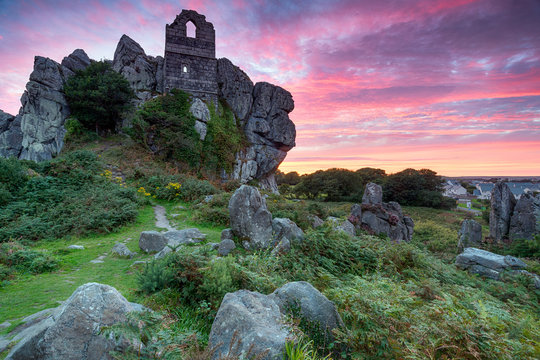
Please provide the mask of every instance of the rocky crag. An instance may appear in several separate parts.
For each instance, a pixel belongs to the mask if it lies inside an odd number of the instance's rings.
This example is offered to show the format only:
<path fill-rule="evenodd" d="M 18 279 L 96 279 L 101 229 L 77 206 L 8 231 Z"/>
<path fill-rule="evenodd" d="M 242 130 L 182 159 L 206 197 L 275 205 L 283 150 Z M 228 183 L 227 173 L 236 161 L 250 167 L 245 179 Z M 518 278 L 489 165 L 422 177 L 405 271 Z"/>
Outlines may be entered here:
<path fill-rule="evenodd" d="M 489 222 L 490 228 L 489 236 L 494 240 L 498 242 L 506 240 L 523 239 L 532 239 L 535 235 L 540 234 L 540 194 L 533 195 L 529 193 L 523 195 L 517 201 L 506 183 L 502 182 L 498 182 L 495 186 L 492 192 L 490 218 Z"/>
<path fill-rule="evenodd" d="M 376 235 L 383 234 L 387 235 L 390 239 L 396 242 L 407 241 L 411 241 L 414 229 L 414 222 L 410 217 L 403 214 L 400 204 L 396 202 L 391 202 L 385 203 L 382 201 L 383 195 L 381 186 L 374 183 L 367 183 L 362 199 L 362 204 L 354 204 L 351 209 L 349 220 L 358 230 L 362 229 Z"/>
<path fill-rule="evenodd" d="M 294 108 L 294 102 L 290 93 L 282 88 L 265 82 L 254 84 L 246 74 L 229 60 L 223 58 L 217 60 L 217 78 L 218 99 L 231 108 L 238 125 L 245 133 L 248 140 L 248 147 L 236 154 L 234 169 L 228 177 L 246 183 L 251 180 L 259 180 L 261 187 L 277 192 L 277 185 L 273 175 L 289 150 L 295 146 L 296 129 L 288 115 Z M 63 91 L 66 80 L 78 70 L 84 69 L 91 61 L 83 50 L 77 49 L 59 64 L 48 58 L 37 56 L 34 63 L 34 69 L 26 86 L 26 90 L 21 99 L 22 106 L 17 116 L 0 112 L 0 156 L 40 161 L 51 159 L 62 150 L 65 131 L 64 124 L 70 112 Z M 125 76 L 136 95 L 135 103 L 140 104 L 171 89 L 165 89 L 164 58 L 160 56 L 155 57 L 147 55 L 139 44 L 124 34 L 118 44 L 111 64 L 113 69 Z M 197 106 L 192 106 L 193 115 L 197 118 L 196 129 L 203 139 L 206 133 L 206 124 L 209 112 L 202 107 L 207 105 L 194 95 L 191 101 Z"/>

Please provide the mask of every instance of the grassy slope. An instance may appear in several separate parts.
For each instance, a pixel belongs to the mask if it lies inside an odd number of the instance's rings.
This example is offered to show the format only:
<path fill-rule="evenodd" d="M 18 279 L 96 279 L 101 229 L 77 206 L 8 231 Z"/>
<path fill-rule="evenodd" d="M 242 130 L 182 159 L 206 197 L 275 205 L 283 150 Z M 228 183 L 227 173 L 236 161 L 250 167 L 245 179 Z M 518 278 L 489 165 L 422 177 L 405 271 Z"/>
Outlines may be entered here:
<path fill-rule="evenodd" d="M 143 301 L 142 296 L 136 293 L 136 269 L 131 267 L 133 261 L 147 259 L 151 256 L 139 254 L 135 259 L 120 259 L 107 255 L 102 264 L 93 264 L 89 261 L 109 252 L 114 244 L 129 239 L 126 244 L 133 251 L 138 251 L 138 239 L 141 231 L 155 229 L 152 207 L 148 205 L 141 209 L 136 222 L 112 234 L 38 242 L 35 248 L 47 251 L 61 261 L 61 270 L 52 273 L 37 275 L 22 275 L 0 290 L 0 323 L 8 319 L 13 325 L 0 333 L 5 333 L 13 329 L 22 318 L 43 309 L 56 306 L 65 299 L 79 286 L 87 282 L 101 282 L 115 287 L 130 301 Z M 351 307 L 359 307 L 358 314 L 375 314 L 385 321 L 395 321 L 394 325 L 424 327 L 426 332 L 432 332 L 439 328 L 438 324 L 458 327 L 470 325 L 456 321 L 456 307 L 452 302 L 458 301 L 468 289 L 460 284 L 451 285 L 422 273 L 416 281 L 401 274 L 392 275 L 377 272 L 347 283 L 342 288 L 331 286 L 324 292 L 337 303 L 346 321 L 348 315 L 353 314 Z M 413 245 L 433 253 L 447 265 L 440 270 L 456 274 L 452 263 L 457 251 L 457 232 L 465 214 L 460 212 L 410 207 L 405 207 L 404 212 L 412 216 L 416 224 Z M 120 137 L 83 145 L 102 156 L 106 163 L 117 166 L 127 175 L 141 170 L 146 173 L 174 171 L 155 161 L 127 139 Z M 178 202 L 157 202 L 166 207 L 169 219 L 178 229 L 196 227 L 208 235 L 207 242 L 218 242 L 222 228 L 207 224 L 195 223 L 191 220 L 192 212 L 189 204 Z M 482 301 L 493 302 L 493 307 L 501 310 L 504 305 L 491 297 L 483 288 L 478 287 L 472 296 L 477 296 L 480 310 L 459 309 L 464 315 L 471 311 L 482 311 Z M 329 215 L 342 216 L 348 214 L 351 203 L 327 204 Z M 504 314 L 523 314 L 522 310 L 514 311 L 513 301 L 504 307 Z M 464 273 L 459 272 L 458 277 L 467 283 L 478 284 L 477 280 Z M 69 244 L 85 245 L 85 250 L 65 250 Z M 392 256 L 392 247 L 378 253 L 379 257 Z M 496 311 L 492 315 L 483 315 L 487 321 L 497 322 Z M 355 317 L 354 322 L 366 326 L 370 324 Z M 436 349 L 440 344 L 433 343 L 423 349 Z M 483 232 L 487 235 L 487 225 L 479 218 L 475 218 L 483 224 Z M 320 277 L 318 286 L 322 286 L 327 281 Z M 537 315 L 530 313 L 527 317 L 532 317 L 537 322 Z M 396 338 L 403 339 L 402 335 L 395 334 Z M 471 315 L 471 322 L 478 317 Z M 406 320 L 414 315 L 417 319 Z M 400 345 L 390 343 L 391 347 Z M 408 331 L 403 328 L 398 331 Z"/>

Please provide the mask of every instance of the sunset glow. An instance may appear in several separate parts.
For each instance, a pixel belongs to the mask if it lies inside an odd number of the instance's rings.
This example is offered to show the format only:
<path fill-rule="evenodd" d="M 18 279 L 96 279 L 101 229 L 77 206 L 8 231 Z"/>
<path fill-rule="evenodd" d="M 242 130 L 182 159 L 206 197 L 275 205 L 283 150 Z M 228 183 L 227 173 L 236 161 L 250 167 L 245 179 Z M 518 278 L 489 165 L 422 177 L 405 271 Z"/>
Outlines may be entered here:
<path fill-rule="evenodd" d="M 417 0 L 395 1 L 351 0 L 262 1 L 232 0 L 153 1 L 149 0 L 93 1 L 59 0 L 0 1 L 0 109 L 16 115 L 20 106 L 19 100 L 32 69 L 35 55 L 45 56 L 59 62 L 76 48 L 83 48 L 92 59 L 111 59 L 122 33 L 139 42 L 149 56 L 163 55 L 165 24 L 170 23 L 182 9 L 192 9 L 204 14 L 216 29 L 217 57 L 226 57 L 245 71 L 254 82 L 267 80 L 292 92 L 296 108 L 290 115 L 297 128 L 296 147 L 289 152 L 280 170 L 304 173 L 335 167 L 349 168 L 376 167 L 391 173 L 407 168 L 429 168 L 443 175 L 540 176 L 540 2 L 533 0 Z"/>

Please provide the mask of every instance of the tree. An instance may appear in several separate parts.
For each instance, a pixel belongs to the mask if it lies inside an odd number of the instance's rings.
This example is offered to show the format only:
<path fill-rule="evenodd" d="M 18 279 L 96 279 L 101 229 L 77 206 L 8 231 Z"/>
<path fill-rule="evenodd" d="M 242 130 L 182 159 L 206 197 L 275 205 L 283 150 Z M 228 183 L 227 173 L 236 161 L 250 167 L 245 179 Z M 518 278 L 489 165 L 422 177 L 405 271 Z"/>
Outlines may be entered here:
<path fill-rule="evenodd" d="M 133 106 L 130 102 L 134 97 L 134 93 L 128 82 L 123 76 L 112 69 L 109 63 L 101 61 L 92 63 L 85 69 L 77 72 L 74 76 L 70 77 L 64 87 L 64 90 L 71 113 L 82 125 L 91 130 L 95 130 L 98 134 L 108 130 L 114 131 L 120 118 L 122 113 L 126 111 Z"/>

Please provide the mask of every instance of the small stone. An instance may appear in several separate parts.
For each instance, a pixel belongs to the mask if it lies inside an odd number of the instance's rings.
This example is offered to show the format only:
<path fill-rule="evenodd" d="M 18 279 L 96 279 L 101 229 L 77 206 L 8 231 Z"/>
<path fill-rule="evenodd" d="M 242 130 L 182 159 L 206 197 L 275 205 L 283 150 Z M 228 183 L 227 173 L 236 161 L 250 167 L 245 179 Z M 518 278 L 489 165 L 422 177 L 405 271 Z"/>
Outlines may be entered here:
<path fill-rule="evenodd" d="M 84 246 L 80 245 L 71 245 L 67 247 L 68 249 L 83 250 L 84 250 Z"/>
<path fill-rule="evenodd" d="M 221 256 L 227 256 L 230 252 L 236 248 L 236 246 L 233 240 L 229 239 L 223 239 L 218 246 L 218 254 Z"/>

